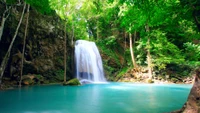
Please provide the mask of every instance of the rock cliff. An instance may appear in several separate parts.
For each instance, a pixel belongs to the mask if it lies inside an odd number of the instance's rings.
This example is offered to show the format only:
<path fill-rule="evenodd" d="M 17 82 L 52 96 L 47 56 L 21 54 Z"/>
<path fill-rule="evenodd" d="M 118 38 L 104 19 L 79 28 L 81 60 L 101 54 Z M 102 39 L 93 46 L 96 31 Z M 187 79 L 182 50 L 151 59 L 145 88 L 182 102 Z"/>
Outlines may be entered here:
<path fill-rule="evenodd" d="M 24 69 L 23 75 L 35 76 L 34 78 L 38 78 L 36 76 L 42 76 L 43 80 L 44 81 L 40 83 L 63 82 L 63 75 L 64 71 L 63 70 L 64 64 L 63 60 L 64 52 L 64 44 L 63 46 L 64 38 L 64 25 L 62 21 L 56 14 L 46 15 L 42 14 L 31 8 L 30 11 L 28 30 L 25 49 L 25 56 Z M 21 68 L 20 69 L 22 55 L 23 41 L 26 23 L 26 18 L 27 14 L 25 12 L 25 15 L 12 49 L 10 57 L 3 79 L 3 83 L 8 83 L 5 81 L 16 81 L 12 84 L 17 85 L 19 79 L 19 75 Z M 23 5 L 18 7 L 12 8 L 9 16 L 5 24 L 2 40 L 0 42 L 0 63 L 1 63 L 11 41 L 17 26 L 21 13 Z M 67 54 L 68 58 L 67 62 L 68 68 L 67 74 L 68 78 L 72 77 L 72 65 L 71 55 L 74 49 L 68 44 L 71 40 L 67 39 L 69 41 L 67 44 Z M 4 4 L 0 4 L 0 9 L 3 9 L 5 8 Z M 3 10 L 0 10 L 0 14 L 3 15 Z M 2 17 L 0 16 L 1 20 Z"/>

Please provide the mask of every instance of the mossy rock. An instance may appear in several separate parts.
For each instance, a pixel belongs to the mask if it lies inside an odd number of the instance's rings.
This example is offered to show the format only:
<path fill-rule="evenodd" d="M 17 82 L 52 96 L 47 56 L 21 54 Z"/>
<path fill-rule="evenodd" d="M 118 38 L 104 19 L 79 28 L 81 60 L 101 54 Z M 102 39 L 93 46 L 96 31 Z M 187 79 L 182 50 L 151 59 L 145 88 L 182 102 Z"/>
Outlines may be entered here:
<path fill-rule="evenodd" d="M 44 79 L 43 84 L 49 84 L 50 83 L 49 80 L 45 80 Z"/>
<path fill-rule="evenodd" d="M 30 74 L 26 75 L 23 75 L 22 78 L 22 85 L 31 85 L 40 84 L 44 83 L 44 77 L 40 75 Z"/>
<path fill-rule="evenodd" d="M 23 76 L 22 77 L 22 85 L 33 85 L 34 84 L 34 80 L 32 80 L 36 77 L 33 75 L 25 75 Z"/>
<path fill-rule="evenodd" d="M 34 83 L 35 82 L 31 79 L 26 79 L 22 81 L 22 84 L 25 85 L 33 85 Z"/>
<path fill-rule="evenodd" d="M 147 83 L 153 83 L 155 82 L 151 79 L 147 79 Z"/>
<path fill-rule="evenodd" d="M 72 86 L 76 86 L 81 85 L 81 84 L 77 78 L 73 78 L 75 79 L 72 79 L 68 81 L 63 83 L 64 86 L 71 85 Z"/>
<path fill-rule="evenodd" d="M 178 79 L 176 78 L 171 78 L 171 81 L 174 83 L 178 82 Z"/>

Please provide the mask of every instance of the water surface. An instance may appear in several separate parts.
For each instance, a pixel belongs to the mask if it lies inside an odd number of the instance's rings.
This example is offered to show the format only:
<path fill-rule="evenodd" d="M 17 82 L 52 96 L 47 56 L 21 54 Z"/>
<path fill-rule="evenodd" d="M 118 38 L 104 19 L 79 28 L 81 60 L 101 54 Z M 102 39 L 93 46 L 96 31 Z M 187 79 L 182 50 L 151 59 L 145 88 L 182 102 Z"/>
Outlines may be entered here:
<path fill-rule="evenodd" d="M 89 84 L 81 86 L 66 86 L 56 85 L 38 86 L 26 87 L 19 89 L 10 90 L 4 91 L 0 91 L 0 113 L 158 113 L 169 112 L 175 110 L 180 109 L 187 99 L 189 93 L 192 86 L 190 85 L 182 85 L 146 84 L 141 84 L 119 83 L 109 83 L 105 84 Z"/>

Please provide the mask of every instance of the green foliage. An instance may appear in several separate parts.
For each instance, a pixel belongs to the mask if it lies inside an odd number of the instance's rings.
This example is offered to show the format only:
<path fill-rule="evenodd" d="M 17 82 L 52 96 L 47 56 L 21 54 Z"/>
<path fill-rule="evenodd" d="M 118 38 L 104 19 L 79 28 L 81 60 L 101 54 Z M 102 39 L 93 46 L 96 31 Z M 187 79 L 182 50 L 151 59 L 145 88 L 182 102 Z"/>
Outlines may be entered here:
<path fill-rule="evenodd" d="M 43 79 L 43 76 L 39 74 L 38 74 L 34 76 L 36 77 L 36 78 L 40 80 Z"/>
<path fill-rule="evenodd" d="M 63 78 L 64 72 L 64 70 L 50 70 L 48 71 L 44 73 L 43 72 L 43 76 L 45 80 L 44 82 L 51 83 L 55 83 L 62 82 L 64 77 Z"/>
<path fill-rule="evenodd" d="M 55 61 L 59 64 L 63 64 L 64 61 L 63 58 L 60 57 Z"/>
<path fill-rule="evenodd" d="M 80 39 L 91 40 L 96 41 L 99 48 L 102 54 L 108 56 L 108 59 L 104 60 L 105 67 L 113 74 L 117 71 L 122 71 L 117 76 L 122 76 L 125 71 L 129 68 L 125 66 L 131 67 L 131 60 L 129 46 L 127 43 L 125 48 L 120 47 L 124 44 L 124 33 L 132 33 L 137 30 L 137 38 L 133 41 L 134 45 L 134 51 L 136 58 L 136 62 L 140 65 L 146 65 L 147 50 L 150 49 L 151 56 L 152 62 L 152 68 L 160 70 L 170 68 L 167 66 L 174 64 L 174 68 L 179 65 L 191 65 L 195 66 L 199 65 L 200 56 L 199 43 L 193 45 L 192 41 L 199 40 L 200 35 L 196 28 L 195 23 L 192 16 L 193 9 L 188 4 L 183 1 L 177 0 L 160 1 L 150 0 L 106 0 L 102 1 L 98 0 L 42 0 L 42 4 L 39 2 L 31 0 L 27 0 L 33 6 L 39 9 L 42 9 L 41 12 L 46 11 L 48 12 L 49 6 L 63 19 L 67 26 L 68 40 L 70 36 L 76 39 Z M 121 70 L 118 69 L 109 65 L 109 61 L 111 60 L 115 62 L 117 66 L 115 67 L 121 67 L 119 55 L 124 57 L 125 61 L 124 68 Z M 146 26 L 148 25 L 150 28 L 149 32 L 147 32 Z M 148 45 L 147 40 L 150 39 L 150 45 Z M 55 72 L 59 75 L 62 72 Z M 47 9 L 43 8 L 41 7 L 46 7 Z M 197 3 L 192 3 L 193 5 Z"/>
<path fill-rule="evenodd" d="M 178 47 L 174 45 L 174 44 L 167 40 L 166 36 L 167 35 L 159 30 L 155 30 L 150 34 L 151 40 L 151 52 L 153 53 L 152 58 L 152 60 L 155 66 L 156 66 L 160 69 L 165 68 L 166 65 L 172 63 L 180 63 L 184 62 L 184 55 L 182 55 L 182 54 Z"/>
<path fill-rule="evenodd" d="M 51 8 L 55 10 L 58 15 L 66 22 L 67 26 L 67 28 L 68 36 L 71 37 L 78 39 L 84 39 L 88 40 L 88 31 L 89 31 L 87 19 L 90 18 L 90 13 L 87 11 L 94 7 L 91 1 L 83 0 L 49 0 Z"/>
<path fill-rule="evenodd" d="M 115 47 L 118 45 L 112 46 L 114 45 L 109 45 L 105 46 L 106 42 L 107 44 L 107 39 L 103 40 L 100 40 L 96 42 L 97 45 L 102 52 L 104 54 L 110 57 L 112 57 L 110 58 L 115 60 L 115 63 L 117 63 L 117 65 L 120 65 L 119 57 L 118 56 L 116 52 L 117 51 L 113 51 L 115 50 L 111 47 Z"/>
<path fill-rule="evenodd" d="M 169 64 L 168 64 L 165 70 L 166 71 L 162 70 L 162 72 L 168 71 L 167 72 L 167 73 L 164 74 L 170 74 L 172 76 L 190 76 L 190 72 L 193 71 L 191 70 L 195 68 L 191 66 L 184 63 L 180 64 L 176 64 L 173 63 Z"/>
<path fill-rule="evenodd" d="M 8 4 L 12 4 L 10 5 L 15 4 L 19 2 L 16 0 L 6 0 L 7 5 Z"/>
<path fill-rule="evenodd" d="M 55 76 L 57 80 L 62 81 L 63 80 L 64 70 L 58 70 L 56 71 L 55 72 Z"/>
<path fill-rule="evenodd" d="M 187 61 L 186 63 L 185 61 L 185 64 L 190 65 L 192 67 L 199 67 L 200 65 L 200 45 L 198 44 L 199 45 L 195 44 L 191 43 L 192 42 L 186 42 L 188 43 L 184 43 L 185 51 L 184 51 Z"/>
<path fill-rule="evenodd" d="M 195 44 L 194 44 L 190 42 L 186 42 L 188 43 L 184 43 L 185 51 L 185 53 L 187 60 L 196 61 L 200 61 L 200 45 L 198 44 L 199 45 Z"/>
<path fill-rule="evenodd" d="M 115 45 L 116 47 L 117 41 L 117 40 L 115 36 L 111 36 L 105 39 L 105 45 L 114 47 Z"/>
<path fill-rule="evenodd" d="M 116 39 L 112 36 L 111 37 L 103 39 L 97 41 L 96 43 L 101 53 L 104 57 L 103 58 L 103 63 L 106 76 L 107 74 L 107 79 L 111 81 L 116 81 L 116 77 L 117 73 L 118 73 L 121 71 L 118 69 L 122 68 L 122 64 L 120 62 L 120 58 L 119 60 L 120 54 L 121 56 L 123 52 L 124 51 L 120 52 L 121 51 L 120 49 L 120 45 L 118 44 Z"/>
<path fill-rule="evenodd" d="M 119 74 L 116 76 L 118 79 L 122 77 L 130 68 L 131 67 L 125 67 L 121 69 Z"/>
<path fill-rule="evenodd" d="M 52 14 L 54 11 L 50 8 L 49 4 L 49 0 L 25 0 L 29 5 L 30 3 L 30 5 L 41 13 L 44 14 Z"/>

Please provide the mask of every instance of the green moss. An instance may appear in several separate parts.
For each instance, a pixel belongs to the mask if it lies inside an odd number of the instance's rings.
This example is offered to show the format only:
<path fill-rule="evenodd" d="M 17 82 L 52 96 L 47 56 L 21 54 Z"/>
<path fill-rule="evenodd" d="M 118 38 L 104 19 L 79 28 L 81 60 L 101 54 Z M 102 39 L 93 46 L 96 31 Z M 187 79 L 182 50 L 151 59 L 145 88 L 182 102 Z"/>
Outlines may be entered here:
<path fill-rule="evenodd" d="M 112 81 L 118 81 L 128 70 L 130 66 L 131 68 L 132 63 L 130 59 L 130 51 L 126 51 L 125 53 L 125 48 L 123 46 L 124 43 L 122 42 L 121 41 L 119 37 L 111 36 L 105 38 L 100 40 L 95 41 L 99 49 L 102 56 L 103 63 L 105 72 L 107 76 L 106 75 L 107 80 Z"/>
<path fill-rule="evenodd" d="M 64 70 L 59 70 L 55 71 L 55 76 L 56 74 L 55 78 L 60 81 L 64 80 L 63 79 L 64 74 Z"/>
<path fill-rule="evenodd" d="M 73 78 L 75 79 L 72 79 L 68 81 L 63 83 L 64 86 L 69 85 L 76 86 L 81 85 L 81 84 L 77 78 Z"/>
<path fill-rule="evenodd" d="M 45 80 L 44 83 L 45 84 L 49 84 L 50 83 L 49 80 Z"/>
<path fill-rule="evenodd" d="M 34 80 L 35 84 L 43 84 L 44 82 L 44 77 L 43 76 L 38 74 L 37 76 L 36 74 Z"/>
<path fill-rule="evenodd" d="M 44 79 L 43 78 L 43 76 L 42 76 L 38 74 L 39 75 L 35 75 L 36 78 L 40 80 Z"/>
<path fill-rule="evenodd" d="M 59 70 L 55 70 L 57 71 L 51 70 L 50 70 L 46 72 L 43 74 L 44 79 L 44 83 L 46 81 L 49 81 L 49 83 L 55 83 L 62 82 L 64 78 L 63 75 L 64 75 L 64 71 L 61 69 Z"/>
<path fill-rule="evenodd" d="M 62 58 L 58 58 L 57 60 L 58 64 L 63 64 L 64 60 Z"/>
<path fill-rule="evenodd" d="M 105 46 L 105 42 L 106 43 L 108 42 L 105 40 L 101 40 L 97 42 L 96 43 L 101 52 L 106 55 L 115 60 L 115 64 L 116 62 L 119 67 L 120 65 L 119 56 L 117 55 L 116 50 L 113 50 L 117 47 L 113 46 L 114 47 L 107 45 L 109 46 Z M 121 45 L 115 45 L 119 47 Z M 117 49 L 119 49 L 118 47 Z"/>

